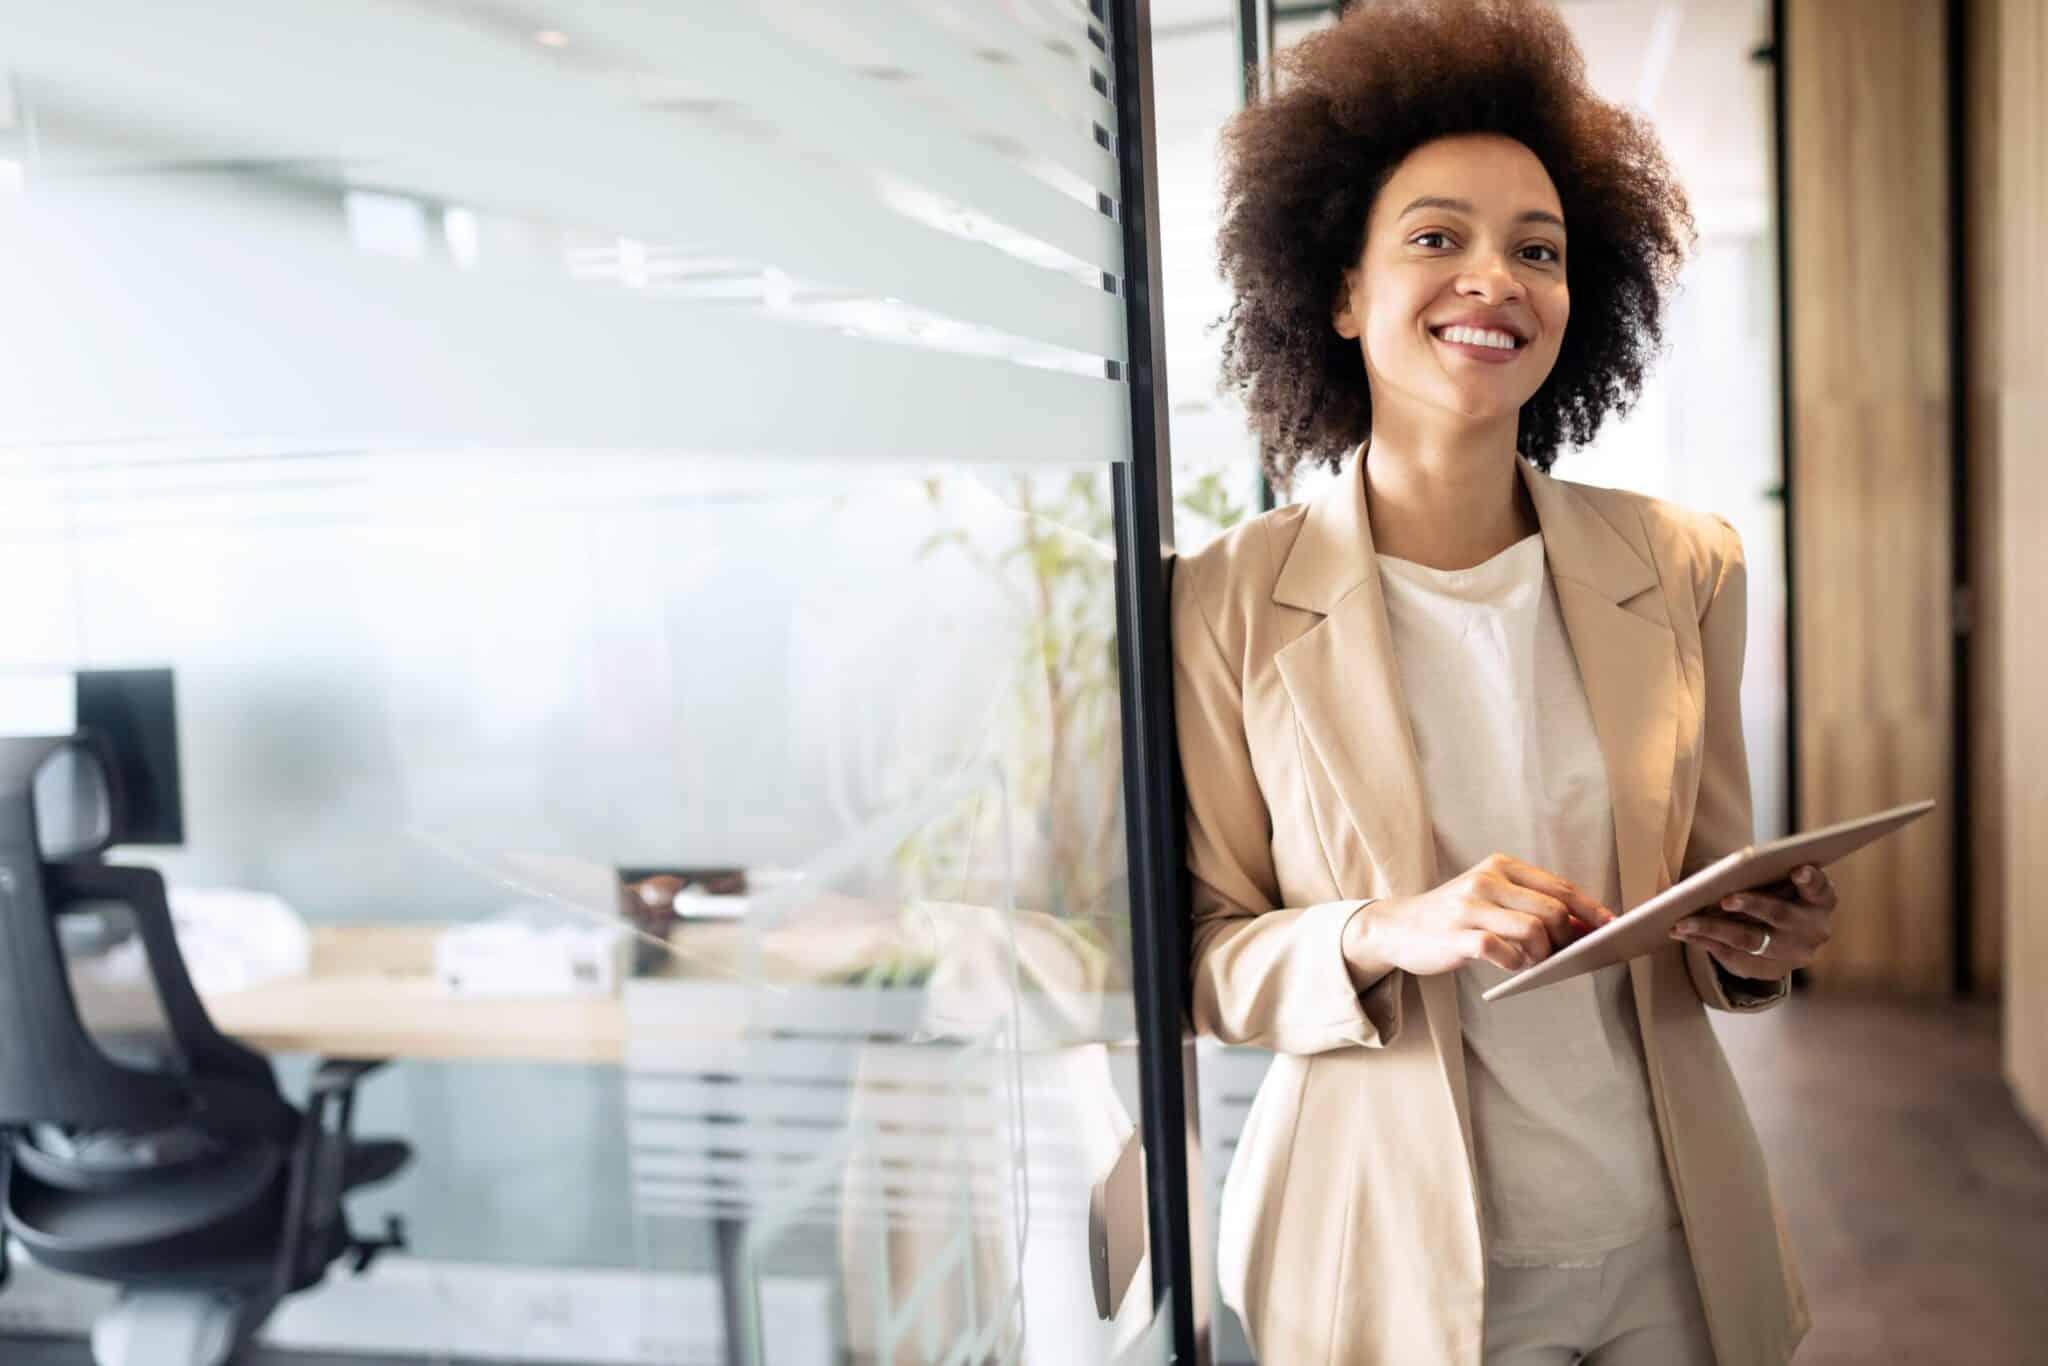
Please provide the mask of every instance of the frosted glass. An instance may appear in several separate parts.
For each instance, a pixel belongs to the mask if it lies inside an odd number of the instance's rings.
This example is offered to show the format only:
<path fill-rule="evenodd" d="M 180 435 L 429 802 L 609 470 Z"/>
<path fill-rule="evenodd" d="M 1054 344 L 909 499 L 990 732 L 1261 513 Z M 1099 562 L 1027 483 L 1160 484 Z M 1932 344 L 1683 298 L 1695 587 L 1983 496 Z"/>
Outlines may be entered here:
<path fill-rule="evenodd" d="M 547 43 L 504 15 L 329 0 L 284 11 L 251 3 L 210 6 L 170 22 L 131 0 L 91 0 L 57 9 L 10 3 L 6 71 L 20 117 L 6 144 L 22 188 L 0 198 L 0 233 L 21 329 L 46 339 L 0 373 L 1 441 L 18 444 L 249 435 L 278 444 L 532 440 L 851 457 L 965 446 L 1005 461 L 1113 437 L 1125 389 L 1107 375 L 1124 356 L 1110 106 L 1085 53 L 979 30 L 939 7 L 592 5 Z M 1015 416 L 969 444 L 960 433 L 996 412 Z"/>
<path fill-rule="evenodd" d="M 239 0 L 174 12 L 130 0 L 0 1 L 0 336 L 0 673 L 147 663 L 175 671 L 186 842 L 113 853 L 186 889 L 244 889 L 279 897 L 322 944 L 346 927 L 386 926 L 409 943 L 506 915 L 634 931 L 622 1002 L 636 1031 L 623 1066 L 401 1061 L 364 1086 L 358 1129 L 408 1138 L 413 1166 L 351 1202 L 360 1225 L 401 1213 L 424 1263 L 602 1268 L 653 1287 L 640 1340 L 703 1361 L 717 1218 L 744 1220 L 761 1303 L 839 1306 L 837 1346 L 966 1344 L 980 1361 L 1107 1362 L 1144 1329 L 1140 1291 L 1115 1325 L 1094 1321 L 1084 1231 L 1089 1180 L 1132 1131 L 1135 1083 L 1110 476 L 1130 454 L 1113 108 L 1101 24 L 1070 0 L 990 8 L 962 0 L 578 5 L 543 22 L 497 6 L 317 0 L 285 9 Z M 659 869 L 719 870 L 746 878 L 746 897 L 650 932 L 633 899 Z M 734 1039 L 663 1052 L 662 1004 L 731 1025 Z M 879 1299 L 857 1247 L 872 1235 L 914 1272 Z M 956 1133 L 921 1136 L 933 1066 Z M 849 1162 L 873 1157 L 900 1176 L 849 1185 Z M 754 1159 L 730 1160 L 734 1095 Z M 283 1059 L 286 1090 L 301 1094 L 309 1060 Z"/>

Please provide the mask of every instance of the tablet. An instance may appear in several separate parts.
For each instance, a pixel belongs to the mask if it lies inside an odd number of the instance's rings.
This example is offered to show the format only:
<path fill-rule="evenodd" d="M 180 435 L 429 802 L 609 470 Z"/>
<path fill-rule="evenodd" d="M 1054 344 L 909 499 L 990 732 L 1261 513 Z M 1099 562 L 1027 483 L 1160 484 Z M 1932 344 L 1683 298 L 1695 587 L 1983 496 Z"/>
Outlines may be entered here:
<path fill-rule="evenodd" d="M 1733 852 L 1481 994 L 1484 1001 L 1495 1001 L 1651 953 L 1671 942 L 1670 929 L 1685 916 L 1715 906 L 1724 896 L 1778 882 L 1802 865 L 1827 865 L 1927 814 L 1937 803 L 1927 799 L 1803 833 L 1788 836 Z"/>

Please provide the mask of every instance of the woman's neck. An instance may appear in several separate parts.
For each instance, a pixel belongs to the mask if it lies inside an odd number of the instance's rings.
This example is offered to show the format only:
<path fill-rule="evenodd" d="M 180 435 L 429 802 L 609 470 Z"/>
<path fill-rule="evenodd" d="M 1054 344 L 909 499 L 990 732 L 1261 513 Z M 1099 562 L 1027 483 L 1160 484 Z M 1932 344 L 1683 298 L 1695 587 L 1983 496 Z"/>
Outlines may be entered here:
<path fill-rule="evenodd" d="M 1473 430 L 1459 438 L 1407 442 L 1376 427 L 1361 465 L 1374 550 L 1436 569 L 1455 570 L 1479 565 L 1540 528 L 1516 464 L 1513 430 Z"/>

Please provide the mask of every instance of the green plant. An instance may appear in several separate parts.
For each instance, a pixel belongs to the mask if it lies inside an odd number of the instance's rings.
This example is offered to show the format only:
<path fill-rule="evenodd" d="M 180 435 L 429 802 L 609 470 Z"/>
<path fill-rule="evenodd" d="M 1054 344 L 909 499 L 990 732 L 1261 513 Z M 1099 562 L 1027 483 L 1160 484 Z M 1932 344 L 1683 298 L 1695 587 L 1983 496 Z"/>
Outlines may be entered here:
<path fill-rule="evenodd" d="M 1128 907 L 1123 903 L 1124 863 L 1121 746 L 1122 726 L 1116 630 L 1114 532 L 1106 471 L 1016 476 L 1003 502 L 1016 516 L 1016 536 L 1008 543 L 989 547 L 957 525 L 943 526 L 919 547 L 921 559 L 946 549 L 981 566 L 1010 600 L 1024 626 L 1013 647 L 1019 660 L 1005 763 L 1011 812 L 1037 835 L 1033 854 L 1015 869 L 1017 905 L 1066 918 L 1128 961 Z M 925 832 L 899 850 L 898 868 L 916 878 L 967 878 L 966 855 L 940 851 L 985 848 L 983 824 L 993 816 L 984 802 L 944 828 Z M 1241 521 L 1247 511 L 1222 471 L 1209 471 L 1189 480 L 1175 501 L 1183 528 L 1219 531 Z M 925 496 L 938 516 L 946 518 L 947 481 L 926 479 Z"/>

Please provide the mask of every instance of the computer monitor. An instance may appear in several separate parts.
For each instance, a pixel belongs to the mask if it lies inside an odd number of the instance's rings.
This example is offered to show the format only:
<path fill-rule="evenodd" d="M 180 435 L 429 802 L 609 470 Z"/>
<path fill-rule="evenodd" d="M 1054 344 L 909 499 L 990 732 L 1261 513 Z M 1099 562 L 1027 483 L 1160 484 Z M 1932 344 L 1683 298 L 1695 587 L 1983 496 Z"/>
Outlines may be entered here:
<path fill-rule="evenodd" d="M 114 844 L 178 845 L 184 841 L 184 834 L 173 673 L 169 668 L 87 670 L 76 674 L 78 728 L 99 737 L 112 751 L 123 801 L 120 825 Z"/>
<path fill-rule="evenodd" d="M 167 667 L 0 674 L 0 735 L 61 735 L 83 730 L 95 736 L 112 767 L 121 795 L 114 844 L 177 845 L 184 841 L 173 671 Z"/>

